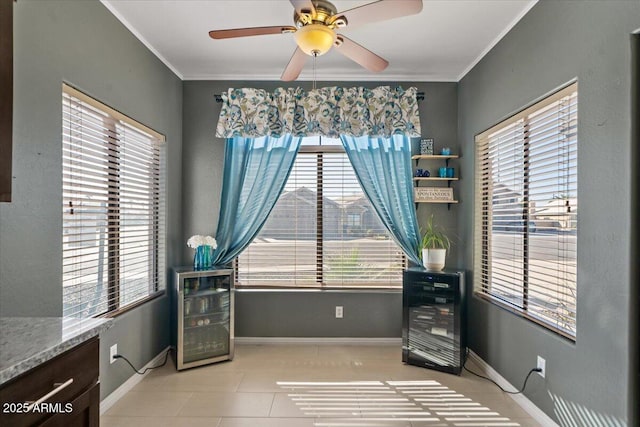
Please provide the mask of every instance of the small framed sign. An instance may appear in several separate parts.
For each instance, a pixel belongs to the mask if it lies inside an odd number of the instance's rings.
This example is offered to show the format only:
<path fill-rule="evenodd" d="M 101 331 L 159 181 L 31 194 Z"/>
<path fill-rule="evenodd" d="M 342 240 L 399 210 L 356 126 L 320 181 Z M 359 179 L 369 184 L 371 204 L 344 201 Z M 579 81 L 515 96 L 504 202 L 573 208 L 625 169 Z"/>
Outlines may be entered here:
<path fill-rule="evenodd" d="M 423 155 L 433 155 L 434 153 L 433 149 L 434 143 L 434 139 L 432 138 L 427 138 L 425 139 L 421 139 L 420 144 L 420 154 Z"/>
<path fill-rule="evenodd" d="M 414 187 L 414 196 L 415 202 L 428 201 L 453 201 L 453 188 L 437 187 Z"/>

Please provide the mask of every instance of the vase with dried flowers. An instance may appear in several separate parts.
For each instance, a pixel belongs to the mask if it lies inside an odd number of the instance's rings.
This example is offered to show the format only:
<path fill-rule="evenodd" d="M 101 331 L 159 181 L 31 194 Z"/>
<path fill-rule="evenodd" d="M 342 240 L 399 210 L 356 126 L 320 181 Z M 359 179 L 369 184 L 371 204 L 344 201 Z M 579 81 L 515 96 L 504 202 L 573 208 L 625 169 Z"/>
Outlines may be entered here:
<path fill-rule="evenodd" d="M 195 270 L 202 270 L 211 268 L 213 259 L 213 250 L 218 247 L 216 240 L 210 236 L 194 235 L 189 238 L 187 242 L 188 247 L 195 249 L 193 265 Z"/>

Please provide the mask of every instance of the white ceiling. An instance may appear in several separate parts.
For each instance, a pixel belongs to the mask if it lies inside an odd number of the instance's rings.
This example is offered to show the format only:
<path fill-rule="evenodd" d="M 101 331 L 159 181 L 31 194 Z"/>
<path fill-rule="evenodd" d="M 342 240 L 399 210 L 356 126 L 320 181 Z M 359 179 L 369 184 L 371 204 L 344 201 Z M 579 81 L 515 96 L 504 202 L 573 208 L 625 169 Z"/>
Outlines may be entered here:
<path fill-rule="evenodd" d="M 109 10 L 173 71 L 183 80 L 278 80 L 296 47 L 292 34 L 283 34 L 220 40 L 213 40 L 208 35 L 209 30 L 258 26 L 293 25 L 293 6 L 286 0 L 101 0 Z M 369 72 L 337 52 L 331 51 L 317 59 L 317 80 L 372 81 L 459 81 L 529 10 L 538 0 L 423 0 L 423 10 L 419 14 L 364 26 L 351 30 L 347 27 L 340 32 L 389 61 L 390 65 L 381 73 Z M 335 0 L 334 4 L 340 12 L 373 1 Z M 312 80 L 312 62 L 310 57 L 298 80 Z"/>

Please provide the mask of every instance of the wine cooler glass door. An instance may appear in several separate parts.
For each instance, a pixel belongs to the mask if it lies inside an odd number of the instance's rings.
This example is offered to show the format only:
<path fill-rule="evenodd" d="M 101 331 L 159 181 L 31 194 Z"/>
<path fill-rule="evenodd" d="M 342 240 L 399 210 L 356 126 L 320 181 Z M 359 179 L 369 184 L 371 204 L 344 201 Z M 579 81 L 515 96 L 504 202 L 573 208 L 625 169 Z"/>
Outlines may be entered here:
<path fill-rule="evenodd" d="M 409 309 L 408 350 L 433 365 L 447 367 L 459 366 L 459 359 L 456 349 L 459 344 L 459 337 L 455 335 L 454 308 L 453 295 L 419 295 Z"/>
<path fill-rule="evenodd" d="M 190 277 L 184 279 L 182 317 L 182 329 L 183 363 L 186 364 L 227 355 L 230 353 L 230 318 L 231 275 L 212 275 L 210 276 Z"/>

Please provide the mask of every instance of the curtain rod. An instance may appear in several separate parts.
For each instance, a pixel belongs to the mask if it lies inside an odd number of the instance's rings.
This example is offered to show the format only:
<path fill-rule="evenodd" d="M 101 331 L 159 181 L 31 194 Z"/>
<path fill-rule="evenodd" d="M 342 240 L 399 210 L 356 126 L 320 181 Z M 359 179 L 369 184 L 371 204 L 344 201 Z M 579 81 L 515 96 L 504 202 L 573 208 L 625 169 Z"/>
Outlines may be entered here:
<path fill-rule="evenodd" d="M 417 91 L 416 96 L 417 101 L 420 101 L 424 100 L 424 92 L 418 92 Z M 219 94 L 214 94 L 215 100 L 217 103 L 221 103 L 223 100 L 222 101 L 222 96 Z"/>

